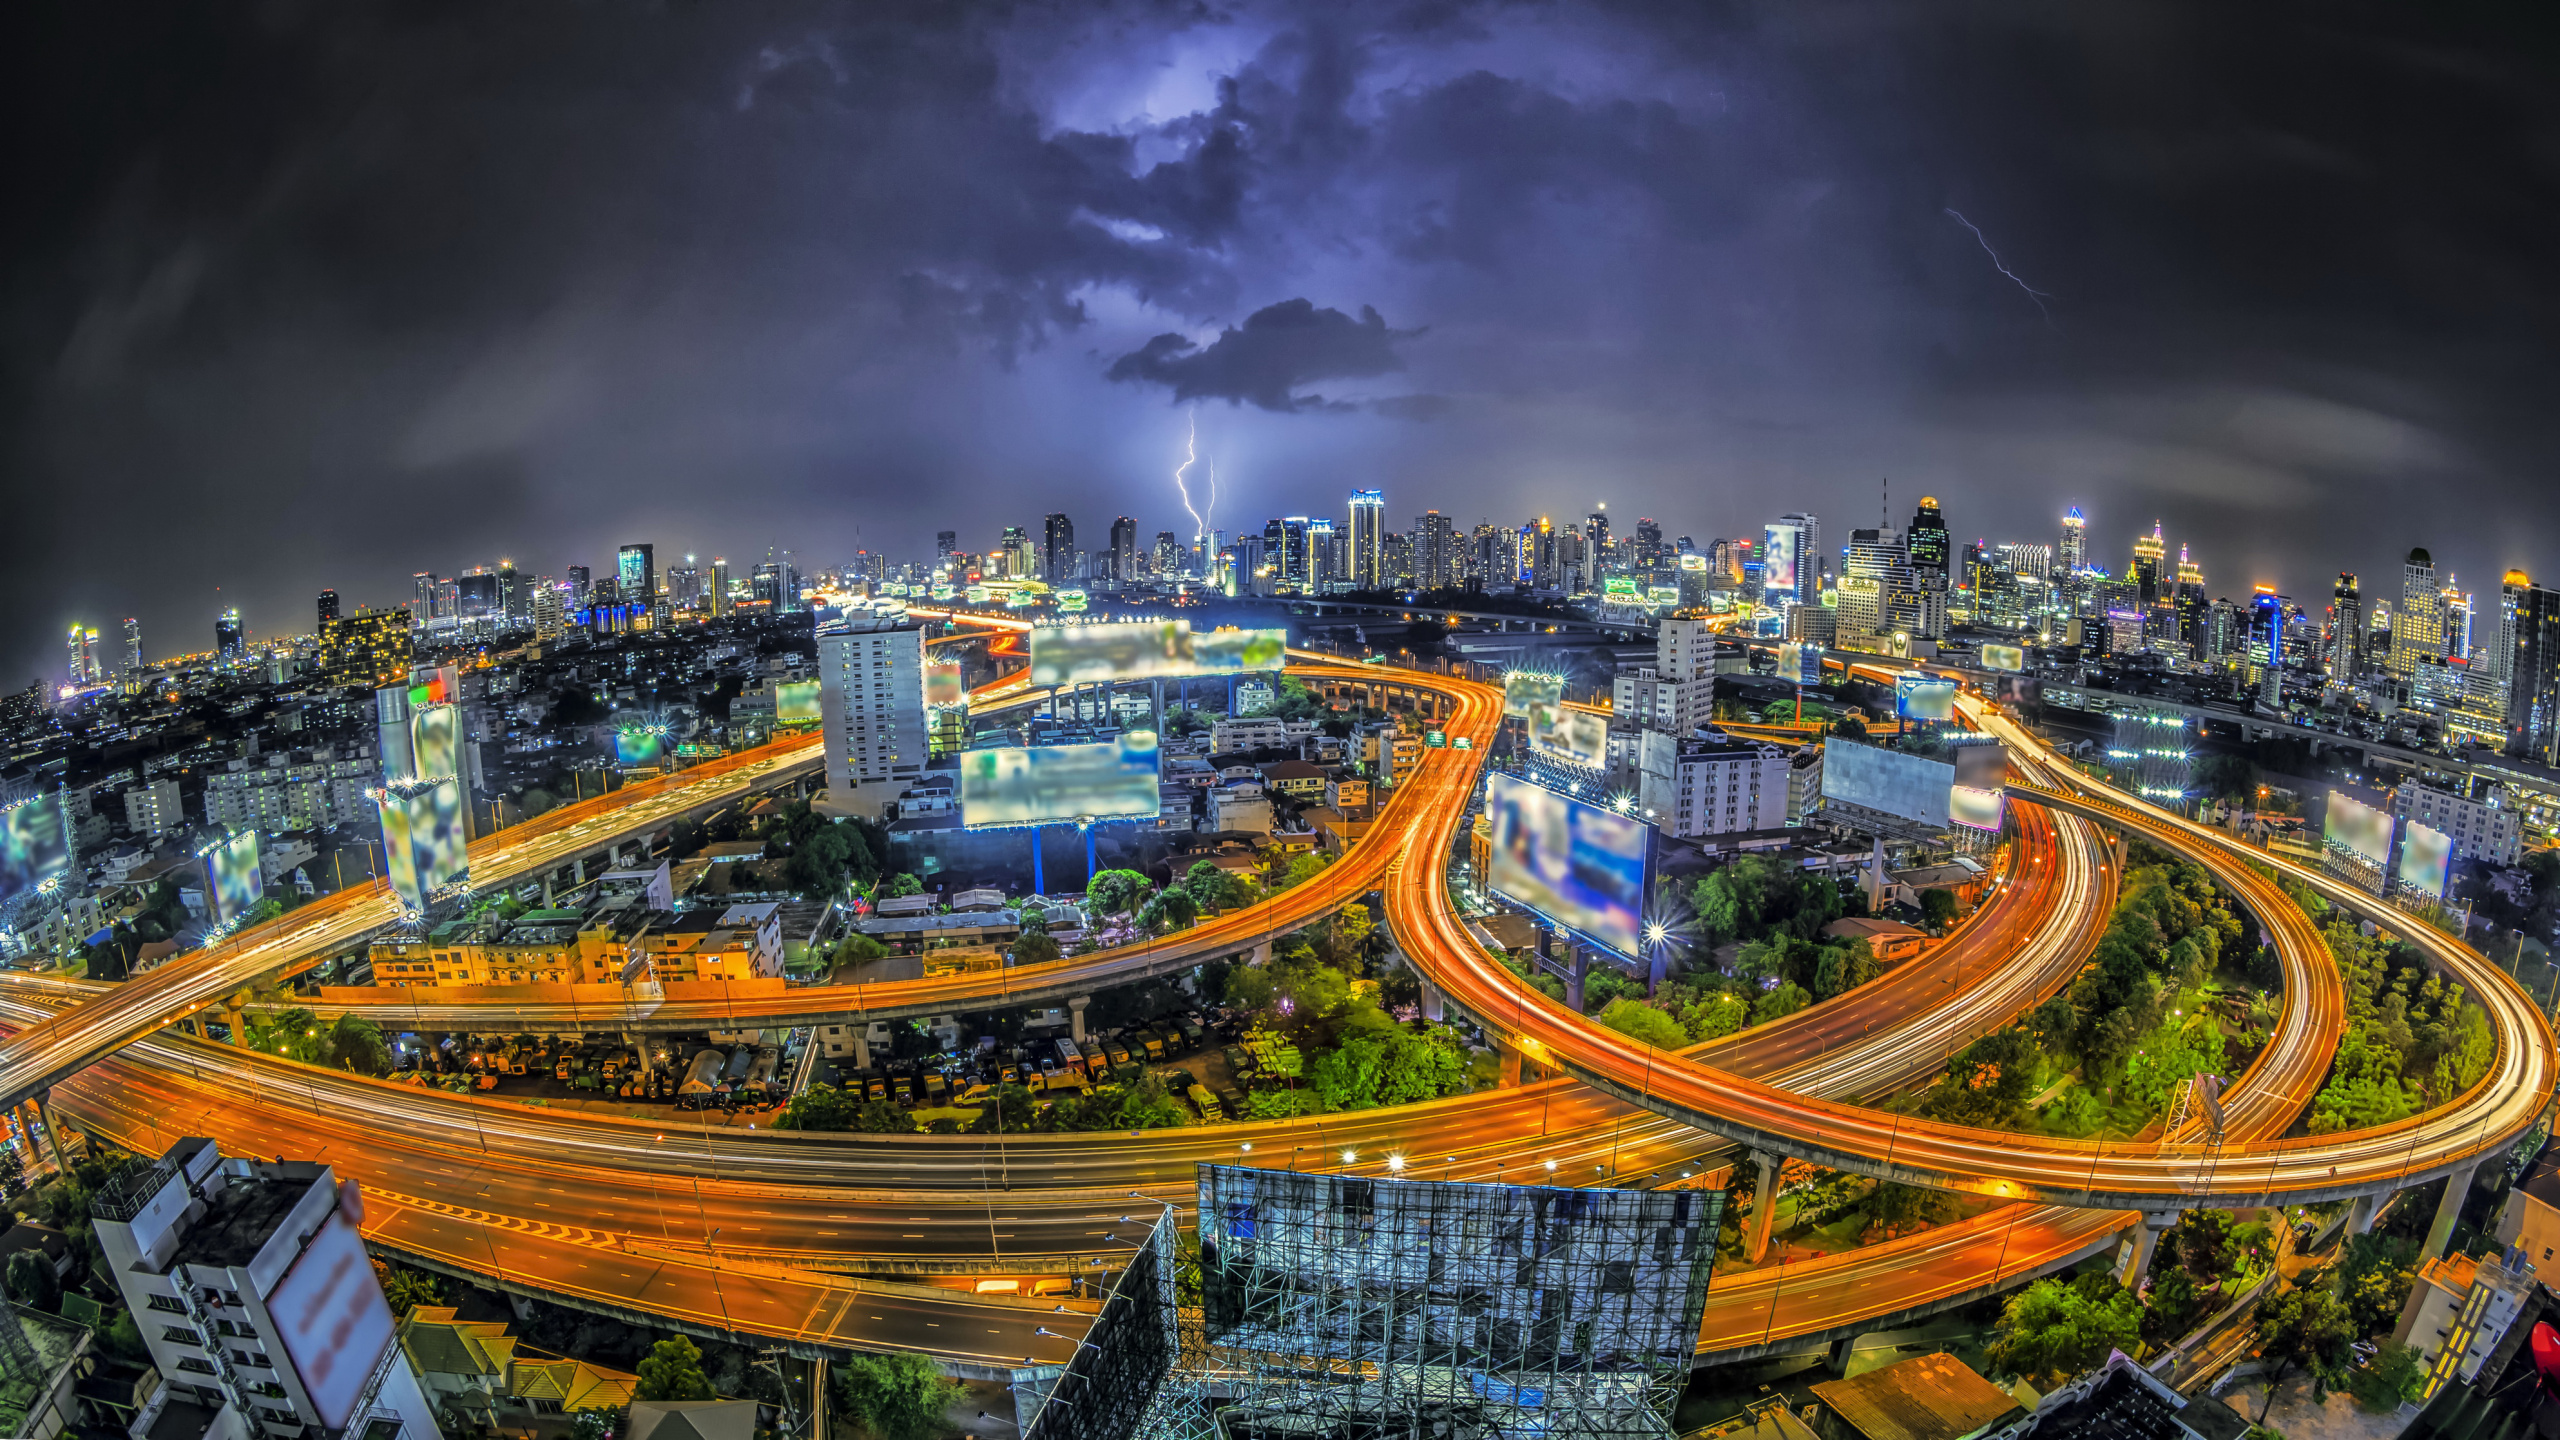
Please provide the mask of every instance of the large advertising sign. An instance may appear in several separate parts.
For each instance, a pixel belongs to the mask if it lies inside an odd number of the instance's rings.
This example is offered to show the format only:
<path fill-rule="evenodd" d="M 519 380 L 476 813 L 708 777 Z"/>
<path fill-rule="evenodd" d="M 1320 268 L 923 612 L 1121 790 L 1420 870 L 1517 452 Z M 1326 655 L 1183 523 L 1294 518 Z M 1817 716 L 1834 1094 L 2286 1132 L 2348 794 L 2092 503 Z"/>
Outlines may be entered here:
<path fill-rule="evenodd" d="M 1489 776 L 1486 807 L 1492 821 L 1490 889 L 1599 945 L 1634 959 L 1640 953 L 1643 915 L 1654 829 L 1642 820 L 1574 800 L 1518 777 L 1497 773 Z"/>
<path fill-rule="evenodd" d="M 1819 643 L 1801 642 L 1782 654 L 1792 660 L 1792 679 L 1799 687 L 1818 688 L 1823 680 L 1824 648 Z"/>
<path fill-rule="evenodd" d="M 378 753 L 382 778 L 388 784 L 404 784 L 416 777 L 412 719 L 411 688 L 405 685 L 381 687 L 376 693 Z"/>
<path fill-rule="evenodd" d="M 5 905 L 23 895 L 55 887 L 68 869 L 71 855 L 71 837 L 61 791 L 53 790 L 35 796 L 0 812 L 0 905 Z"/>
<path fill-rule="evenodd" d="M 1953 680 L 1919 671 L 1905 671 L 1896 676 L 1897 713 L 1907 720 L 1925 722 L 1943 722 L 1953 718 L 1957 686 Z"/>
<path fill-rule="evenodd" d="M 2390 857 L 2394 820 L 2387 811 L 2366 805 L 2342 791 L 2333 788 L 2328 792 L 2323 825 L 2324 836 L 2329 844 L 2340 846 L 2378 868 L 2387 867 Z"/>
<path fill-rule="evenodd" d="M 205 849 L 208 905 L 215 924 L 226 925 L 236 921 L 262 898 L 263 878 L 260 862 L 260 843 L 258 833 L 249 830 Z"/>
<path fill-rule="evenodd" d="M 1009 747 L 964 751 L 960 756 L 960 793 L 963 825 L 973 829 L 1069 823 L 1085 820 L 1153 818 L 1160 814 L 1160 754 L 1156 734 L 1136 729 L 1111 742 L 1033 747 Z"/>
<path fill-rule="evenodd" d="M 1630 577 L 1608 577 L 1603 582 L 1603 595 L 1605 603 L 1632 606 L 1638 604 L 1641 593 L 1636 581 Z"/>
<path fill-rule="evenodd" d="M 266 1303 L 283 1349 L 325 1429 L 336 1434 L 348 1425 L 369 1381 L 394 1339 L 393 1320 L 358 1232 L 343 1211 L 334 1211 L 288 1268 Z"/>
<path fill-rule="evenodd" d="M 1038 627 L 1029 632 L 1031 686 L 1053 688 L 1086 683 L 1182 677 L 1280 669 L 1286 664 L 1286 630 L 1215 631 L 1194 635 L 1186 620 Z"/>
<path fill-rule="evenodd" d="M 820 721 L 820 681 L 780 683 L 775 686 L 776 718 L 778 724 L 814 724 Z"/>
<path fill-rule="evenodd" d="M 377 793 L 376 802 L 383 835 L 386 877 L 394 893 L 408 910 L 422 912 L 426 909 L 426 888 L 420 881 L 412 832 L 413 799 L 391 788 Z"/>
<path fill-rule="evenodd" d="M 1578 766 L 1602 770 L 1607 764 L 1608 722 L 1603 715 L 1558 705 L 1534 709 L 1527 724 L 1530 747 L 1537 753 Z"/>
<path fill-rule="evenodd" d="M 615 747 L 617 761 L 625 767 L 644 767 L 662 764 L 664 760 L 664 731 L 653 728 L 635 726 L 616 730 Z"/>
<path fill-rule="evenodd" d="M 461 774 L 461 710 L 452 704 L 437 704 L 414 709 L 411 722 L 413 767 L 412 779 L 437 780 Z"/>
<path fill-rule="evenodd" d="M 955 707 L 965 703 L 966 695 L 962 664 L 956 661 L 932 661 L 927 663 L 924 680 L 924 702 L 930 708 Z"/>
<path fill-rule="evenodd" d="M 1954 764 L 1954 784 L 1975 789 L 1998 790 L 2005 786 L 2007 769 L 2005 746 L 1995 738 L 1985 736 L 1978 739 L 1958 737 L 1969 742 L 1956 744 L 1951 751 Z"/>
<path fill-rule="evenodd" d="M 386 788 L 378 794 L 377 803 L 385 840 L 386 872 L 394 890 L 408 908 L 422 912 L 435 891 L 463 879 L 467 873 L 467 849 L 459 779 L 449 778 L 433 783 Z"/>
<path fill-rule="evenodd" d="M 1765 542 L 1761 559 L 1761 578 L 1764 594 L 1793 598 L 1797 591 L 1797 553 L 1798 531 L 1791 525 L 1772 525 L 1765 527 Z"/>
<path fill-rule="evenodd" d="M 1826 799 L 1941 829 L 1950 824 L 1949 793 L 1956 777 L 1953 764 L 1838 738 L 1824 742 L 1819 789 Z"/>
<path fill-rule="evenodd" d="M 1508 718 L 1526 717 L 1537 707 L 1555 707 L 1561 703 L 1564 684 L 1563 676 L 1524 670 L 1513 670 L 1504 675 L 1504 715 Z"/>
<path fill-rule="evenodd" d="M 1678 586 L 1649 586 L 1646 592 L 1646 601 L 1649 608 L 1664 609 L 1677 608 L 1681 602 L 1681 592 Z"/>
<path fill-rule="evenodd" d="M 1948 813 L 1951 824 L 1979 830 L 1997 832 L 2002 828 L 2005 800 L 2005 790 L 1980 788 L 1958 784 L 1950 787 L 1948 794 Z"/>
<path fill-rule="evenodd" d="M 2434 897 L 2442 897 L 2447 886 L 2452 856 L 2452 840 L 2448 834 L 2421 822 L 2411 821 L 2403 828 L 2400 854 L 2395 876 L 2404 886 Z"/>
<path fill-rule="evenodd" d="M 2024 651 L 2019 647 L 2005 644 L 1985 643 L 1980 646 L 1979 657 L 1983 669 L 2016 673 L 2024 670 Z"/>

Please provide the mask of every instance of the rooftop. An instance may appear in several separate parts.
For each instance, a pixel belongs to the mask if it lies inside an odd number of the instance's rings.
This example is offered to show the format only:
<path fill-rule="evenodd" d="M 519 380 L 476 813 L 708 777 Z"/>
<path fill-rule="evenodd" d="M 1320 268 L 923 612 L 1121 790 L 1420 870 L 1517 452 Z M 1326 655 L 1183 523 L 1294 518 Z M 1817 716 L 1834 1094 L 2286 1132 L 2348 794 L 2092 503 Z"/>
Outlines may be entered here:
<path fill-rule="evenodd" d="M 206 1189 L 207 1211 L 188 1228 L 172 1260 L 172 1264 L 225 1268 L 247 1265 L 262 1249 L 278 1225 L 315 1183 L 311 1178 L 261 1174 L 252 1179 L 223 1175 L 224 1184 Z"/>
<path fill-rule="evenodd" d="M 1813 1394 L 1868 1440 L 1958 1440 L 2021 1410 L 2013 1397 L 1946 1353 L 1917 1356 L 1850 1379 L 1813 1384 Z"/>

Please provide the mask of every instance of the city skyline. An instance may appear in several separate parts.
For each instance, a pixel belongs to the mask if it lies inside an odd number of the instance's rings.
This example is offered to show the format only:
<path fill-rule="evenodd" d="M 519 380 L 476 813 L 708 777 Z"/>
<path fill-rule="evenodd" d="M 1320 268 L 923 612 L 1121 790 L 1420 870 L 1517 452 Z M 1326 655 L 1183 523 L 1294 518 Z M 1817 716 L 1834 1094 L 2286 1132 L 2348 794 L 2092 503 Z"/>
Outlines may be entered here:
<path fill-rule="evenodd" d="M 784 532 L 808 555 L 925 548 L 955 492 L 1026 525 L 1046 511 L 1188 531 L 1171 475 L 1194 407 L 1222 516 L 1327 512 L 1351 488 L 1384 488 L 1389 512 L 1578 513 L 1596 498 L 1702 536 L 1789 510 L 1862 517 L 1880 478 L 2016 526 L 2073 500 L 2107 529 L 2225 537 L 2213 571 L 2310 595 L 2338 568 L 2378 573 L 2416 543 L 2477 584 L 2522 565 L 2560 518 L 2548 488 L 2550 354 L 2534 334 L 2549 175 L 2525 148 L 2534 51 L 2438 16 L 2327 17 L 2321 30 L 2157 8 L 2067 19 L 1985 15 L 1961 45 L 1914 20 L 1479 11 L 1362 23 L 1282 4 L 1183 22 L 1147 15 L 668 14 L 596 35 L 558 14 L 402 30 L 321 14 L 254 36 L 211 23 L 185 53 L 70 31 L 110 65 L 65 68 L 25 95 L 43 222 L 18 233 L 10 392 L 20 522 L 48 542 L 9 574 L 0 676 L 48 671 L 64 626 L 140 616 L 150 635 L 192 633 L 228 604 L 262 634 L 324 587 L 379 604 L 431 556 L 511 553 L 537 574 L 590 563 L 634 534 L 735 557 Z M 2263 76 L 2248 87 L 2144 83 L 2172 55 L 2187 72 Z M 151 82 L 207 52 L 242 58 L 181 88 Z M 133 515 L 110 566 L 70 542 Z M 485 84 L 494 110 L 447 108 Z"/>

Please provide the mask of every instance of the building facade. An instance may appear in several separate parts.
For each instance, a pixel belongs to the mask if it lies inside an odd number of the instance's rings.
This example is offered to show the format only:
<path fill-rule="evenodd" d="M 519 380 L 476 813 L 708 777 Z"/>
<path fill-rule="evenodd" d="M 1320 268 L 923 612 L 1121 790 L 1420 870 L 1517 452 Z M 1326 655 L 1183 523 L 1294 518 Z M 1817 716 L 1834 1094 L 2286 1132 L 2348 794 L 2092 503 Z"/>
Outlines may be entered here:
<path fill-rule="evenodd" d="M 923 630 L 916 623 L 832 621 L 817 634 L 822 725 L 829 787 L 841 800 L 863 784 L 913 781 L 921 776 L 928 755 L 929 733 L 923 700 Z"/>

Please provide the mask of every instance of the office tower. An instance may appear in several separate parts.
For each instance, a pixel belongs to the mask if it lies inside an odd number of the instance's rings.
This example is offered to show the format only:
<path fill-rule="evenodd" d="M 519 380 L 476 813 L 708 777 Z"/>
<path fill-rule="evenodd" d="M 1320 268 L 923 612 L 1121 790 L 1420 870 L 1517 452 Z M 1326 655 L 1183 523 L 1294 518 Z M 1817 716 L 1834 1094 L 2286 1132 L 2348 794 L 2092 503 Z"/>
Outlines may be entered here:
<path fill-rule="evenodd" d="M 653 545 L 643 543 L 622 545 L 617 554 L 616 575 L 618 602 L 624 605 L 652 605 L 656 596 L 656 577 Z"/>
<path fill-rule="evenodd" d="M 565 586 L 549 583 L 537 583 L 532 588 L 531 619 L 535 640 L 546 643 L 565 633 L 568 611 L 568 603 Z"/>
<path fill-rule="evenodd" d="M 1449 517 L 1434 509 L 1415 517 L 1409 534 L 1412 554 L 1413 585 L 1424 592 L 1458 585 L 1462 566 L 1458 536 Z"/>
<path fill-rule="evenodd" d="M 1108 579 L 1114 586 L 1126 588 L 1136 584 L 1138 561 L 1137 530 L 1134 518 L 1123 515 L 1111 521 L 1109 532 Z"/>
<path fill-rule="evenodd" d="M 2510 571 L 2505 580 L 2514 611 L 2512 650 L 2503 720 L 2508 752 L 2547 765 L 2560 765 L 2560 591 L 2533 586 L 2522 571 Z"/>
<path fill-rule="evenodd" d="M 372 1440 L 442 1440 L 434 1412 L 396 1339 L 396 1326 L 363 1244 L 354 1186 L 323 1164 L 225 1158 L 211 1139 L 182 1138 L 154 1163 L 132 1167 L 100 1189 L 90 1203 L 94 1238 L 167 1391 L 201 1414 L 185 1414 L 186 1434 L 216 1440 L 289 1435 L 365 1436 Z"/>
<path fill-rule="evenodd" d="M 1672 616 L 1661 621 L 1657 629 L 1656 675 L 1662 679 L 1682 681 L 1713 678 L 1717 638 L 1704 619 Z"/>
<path fill-rule="evenodd" d="M 567 598 L 572 609 L 584 609 L 595 602 L 591 592 L 591 568 L 586 566 L 570 566 L 566 572 L 570 592 Z"/>
<path fill-rule="evenodd" d="M 501 558 L 496 574 L 498 602 L 495 613 L 510 623 L 526 621 L 530 618 L 531 596 L 529 587 L 511 559 Z"/>
<path fill-rule="evenodd" d="M 66 680 L 71 687 L 84 687 L 96 683 L 98 678 L 98 663 L 95 657 L 97 630 L 75 624 L 69 629 L 67 643 Z"/>
<path fill-rule="evenodd" d="M 1612 544 L 1610 523 L 1603 505 L 1587 515 L 1582 531 L 1585 561 L 1589 575 L 1595 579 L 1611 568 L 1615 558 Z"/>
<path fill-rule="evenodd" d="M 1231 594 L 1243 596 L 1269 596 L 1276 593 L 1276 581 L 1270 565 L 1265 534 L 1244 533 L 1236 536 L 1232 543 Z"/>
<path fill-rule="evenodd" d="M 140 624 L 137 618 L 129 617 L 123 621 L 122 632 L 124 651 L 124 672 L 128 675 L 137 674 L 145 668 Z M 334 594 L 330 611 L 334 612 Z"/>
<path fill-rule="evenodd" d="M 936 532 L 936 557 L 942 559 L 950 557 L 956 550 L 957 536 L 955 531 L 943 530 Z"/>
<path fill-rule="evenodd" d="M 1935 498 L 1924 496 L 1916 509 L 1906 537 L 1906 560 L 1917 583 L 1941 593 L 1950 587 L 1951 538 Z"/>
<path fill-rule="evenodd" d="M 2054 565 L 2054 546 L 2038 543 L 2011 543 L 1995 547 L 1994 552 L 2010 573 L 2017 576 L 2042 578 L 2049 575 Z"/>
<path fill-rule="evenodd" d="M 2086 568 L 2086 520 L 2081 510 L 2075 506 L 2068 509 L 2063 517 L 2062 530 L 2056 556 L 2056 568 L 2066 575 L 2078 573 Z"/>
<path fill-rule="evenodd" d="M 1074 533 L 1072 523 L 1064 513 L 1052 513 L 1044 516 L 1040 576 L 1052 584 L 1071 583 L 1074 564 Z"/>
<path fill-rule="evenodd" d="M 2444 658 L 2469 662 L 2473 655 L 2473 635 L 2474 607 L 2472 597 L 2461 589 L 2449 573 L 2442 594 L 2443 635 L 2442 642 Z"/>
<path fill-rule="evenodd" d="M 2187 547 L 2183 543 L 2176 569 L 2175 593 L 2172 602 L 2174 613 L 2174 631 L 2180 643 L 2191 656 L 2200 655 L 2204 644 L 2209 604 L 2200 566 L 2190 558 Z"/>
<path fill-rule="evenodd" d="M 1401 532 L 1387 531 L 1383 540 L 1381 566 L 1384 587 L 1393 590 L 1411 589 L 1414 585 L 1414 546 L 1410 536 Z"/>
<path fill-rule="evenodd" d="M 1185 554 L 1177 533 L 1170 530 L 1157 532 L 1153 549 L 1153 561 L 1155 576 L 1162 581 L 1174 581 L 1183 573 Z"/>
<path fill-rule="evenodd" d="M 1332 589 L 1348 588 L 1346 555 L 1347 547 L 1330 518 L 1313 518 L 1306 526 L 1306 546 L 1308 558 L 1307 588 L 1310 593 L 1324 593 Z"/>
<path fill-rule="evenodd" d="M 710 612 L 715 618 L 732 614 L 731 580 L 729 563 L 722 557 L 715 556 L 712 562 L 709 580 L 710 590 Z"/>
<path fill-rule="evenodd" d="M 483 569 L 476 569 L 456 578 L 457 603 L 454 613 L 462 619 L 472 621 L 489 621 L 502 615 L 498 575 Z"/>
<path fill-rule="evenodd" d="M 672 610 L 700 610 L 702 606 L 702 573 L 693 556 L 688 554 L 683 565 L 670 569 L 667 579 L 668 600 Z"/>
<path fill-rule="evenodd" d="M 2393 677 L 2412 680 L 2420 660 L 2441 659 L 2444 654 L 2443 592 L 2428 551 L 2413 547 L 2404 562 L 2400 606 L 2392 621 L 2388 668 Z"/>
<path fill-rule="evenodd" d="M 2154 529 L 2150 534 L 2137 536 L 2134 543 L 2132 563 L 2127 577 L 2135 587 L 2134 601 L 2146 611 L 2161 597 L 2161 571 L 2165 553 L 2165 542 L 2160 523 L 2156 521 Z"/>
<path fill-rule="evenodd" d="M 2250 615 L 2249 662 L 2259 670 L 2260 700 L 2273 705 L 2280 697 L 2280 677 L 2283 663 L 2285 606 L 2283 600 L 2270 585 L 2261 584 L 2254 588 Z"/>
<path fill-rule="evenodd" d="M 2366 621 L 2356 573 L 2338 572 L 2332 603 L 2330 647 L 2327 660 L 2330 679 L 2341 684 L 2354 684 L 2363 674 L 2366 662 Z"/>
<path fill-rule="evenodd" d="M 2498 691 L 2502 706 L 2515 670 L 2519 607 L 2532 586 L 2524 571 L 2510 570 L 2503 577 L 2493 632 L 2482 639 L 2472 665 L 2474 675 L 2485 675 Z"/>
<path fill-rule="evenodd" d="M 1384 506 L 1382 490 L 1354 490 L 1350 495 L 1347 567 L 1350 584 L 1355 590 L 1378 590 L 1386 587 Z"/>
<path fill-rule="evenodd" d="M 415 593 L 413 608 L 413 620 L 420 625 L 440 615 L 439 602 L 440 582 L 434 572 L 419 572 L 413 578 Z"/>
<path fill-rule="evenodd" d="M 903 621 L 837 620 L 828 622 L 817 634 L 823 743 L 829 787 L 837 804 L 849 804 L 857 786 L 913 780 L 921 775 L 928 755 L 929 733 L 922 686 L 924 648 L 922 626 Z"/>
<path fill-rule="evenodd" d="M 1836 643 L 1843 648 L 1871 649 L 1878 637 L 1894 632 L 1894 605 L 1911 603 L 1916 591 L 1901 532 L 1886 528 L 1852 530 L 1839 587 Z"/>
<path fill-rule="evenodd" d="M 335 589 L 325 589 L 318 594 L 316 609 L 318 623 L 324 625 L 328 622 L 337 618 L 339 613 L 339 598 Z"/>
<path fill-rule="evenodd" d="M 1791 511 L 1765 527 L 1762 552 L 1762 602 L 1769 605 L 1814 603 L 1818 600 L 1821 550 L 1819 522 L 1814 515 Z"/>
<path fill-rule="evenodd" d="M 332 686 L 373 689 L 406 681 L 412 657 L 411 617 L 407 609 L 372 611 L 360 607 L 355 614 L 341 617 L 325 625 L 320 640 L 320 664 L 325 681 Z"/>
<path fill-rule="evenodd" d="M 1658 575 L 1668 567 L 1661 528 L 1658 522 L 1651 518 L 1640 517 L 1636 523 L 1634 563 L 1636 567 L 1651 575 Z"/>
<path fill-rule="evenodd" d="M 238 610 L 234 607 L 225 609 L 217 618 L 215 625 L 215 651 L 219 659 L 237 658 L 245 652 L 244 634 Z M 95 631 L 90 633 L 94 645 Z"/>

